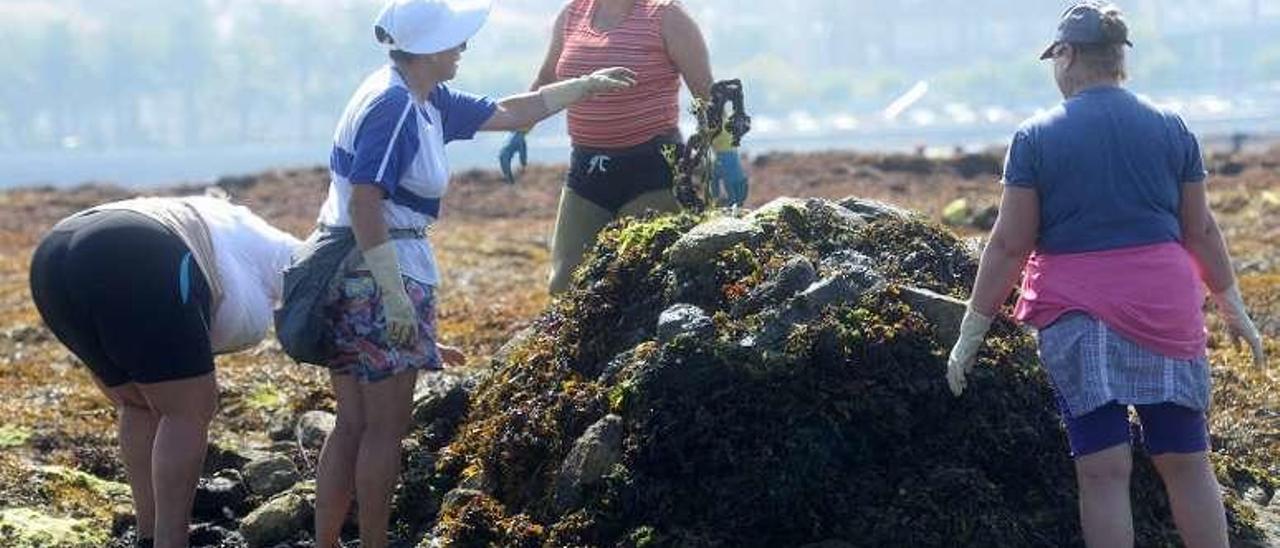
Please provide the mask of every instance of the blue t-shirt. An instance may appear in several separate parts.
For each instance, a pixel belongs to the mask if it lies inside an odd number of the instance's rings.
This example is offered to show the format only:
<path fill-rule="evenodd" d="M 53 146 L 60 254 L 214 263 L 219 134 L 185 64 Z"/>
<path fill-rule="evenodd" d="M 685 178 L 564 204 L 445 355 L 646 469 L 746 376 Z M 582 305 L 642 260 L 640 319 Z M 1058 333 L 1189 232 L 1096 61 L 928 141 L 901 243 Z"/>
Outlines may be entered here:
<path fill-rule="evenodd" d="M 1202 183 L 1206 175 L 1198 142 L 1179 115 L 1158 107 L 1122 88 L 1106 86 L 1083 90 L 1054 109 L 1025 121 L 1014 135 L 1005 163 L 1004 184 L 1036 189 L 1040 205 L 1040 223 L 1037 250 L 1046 253 L 1076 253 L 1181 241 L 1179 217 L 1181 183 Z"/>

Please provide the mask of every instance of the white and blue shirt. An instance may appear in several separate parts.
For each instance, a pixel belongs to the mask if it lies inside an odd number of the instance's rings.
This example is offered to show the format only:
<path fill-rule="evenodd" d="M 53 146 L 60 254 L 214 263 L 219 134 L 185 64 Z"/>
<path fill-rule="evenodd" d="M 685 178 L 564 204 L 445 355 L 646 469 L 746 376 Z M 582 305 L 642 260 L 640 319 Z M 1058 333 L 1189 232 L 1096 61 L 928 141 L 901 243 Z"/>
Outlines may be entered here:
<path fill-rule="evenodd" d="M 437 85 L 425 102 L 415 100 L 398 72 L 388 64 L 367 77 L 350 100 L 336 129 L 330 161 L 331 181 L 327 197 L 320 211 L 318 223 L 329 226 L 352 226 L 348 206 L 354 184 L 373 184 L 384 191 L 383 214 L 388 229 L 424 229 L 439 219 L 441 202 L 448 187 L 449 171 L 444 145 L 452 141 L 470 139 L 496 110 L 496 103 L 489 98 L 454 90 L 443 84 Z M 402 274 L 428 285 L 438 285 L 439 277 L 430 243 L 425 240 L 394 240 Z"/>

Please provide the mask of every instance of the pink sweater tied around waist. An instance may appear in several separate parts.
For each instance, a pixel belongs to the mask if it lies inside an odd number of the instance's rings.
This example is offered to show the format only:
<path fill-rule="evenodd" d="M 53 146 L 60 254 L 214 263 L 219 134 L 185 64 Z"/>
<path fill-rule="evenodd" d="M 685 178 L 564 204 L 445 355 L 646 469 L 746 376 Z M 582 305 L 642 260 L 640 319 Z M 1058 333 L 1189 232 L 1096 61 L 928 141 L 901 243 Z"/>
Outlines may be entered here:
<path fill-rule="evenodd" d="M 1026 264 L 1020 298 L 1015 309 L 1015 318 L 1039 329 L 1047 328 L 1062 315 L 1073 310 L 1087 313 L 1144 348 L 1175 359 L 1191 360 L 1205 355 L 1206 338 L 1203 311 L 1204 289 L 1191 258 L 1179 242 L 1170 242 L 1103 251 L 1054 255 L 1033 253 Z"/>

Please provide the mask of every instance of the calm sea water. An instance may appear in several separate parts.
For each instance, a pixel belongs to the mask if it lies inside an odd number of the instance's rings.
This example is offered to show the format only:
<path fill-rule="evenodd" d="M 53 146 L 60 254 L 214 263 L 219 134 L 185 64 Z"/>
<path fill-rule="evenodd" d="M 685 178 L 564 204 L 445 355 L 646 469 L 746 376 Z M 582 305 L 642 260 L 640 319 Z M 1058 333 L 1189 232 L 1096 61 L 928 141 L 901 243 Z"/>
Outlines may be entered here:
<path fill-rule="evenodd" d="M 24 186 L 50 185 L 62 187 L 94 182 L 140 187 L 189 182 L 213 182 L 219 177 L 258 173 L 270 169 L 327 165 L 330 145 L 326 142 L 273 145 L 225 146 L 173 149 L 140 149 L 103 151 L 83 150 L 0 151 L 0 189 Z M 1012 132 L 1011 128 L 906 130 L 900 132 L 772 135 L 752 133 L 744 145 L 744 152 L 755 154 L 776 150 L 807 151 L 841 149 L 856 149 L 866 151 L 907 151 L 923 145 L 950 149 L 958 146 L 970 151 L 1003 144 Z M 453 171 L 476 168 L 496 169 L 498 152 L 505 138 L 504 134 L 483 134 L 474 140 L 449 144 L 448 154 Z M 568 160 L 569 144 L 562 138 L 530 139 L 529 156 L 533 163 L 562 164 Z M 1209 140 L 1216 140 L 1237 130 L 1239 120 L 1229 124 L 1199 123 L 1197 129 Z M 1261 129 L 1248 126 L 1251 133 Z"/>

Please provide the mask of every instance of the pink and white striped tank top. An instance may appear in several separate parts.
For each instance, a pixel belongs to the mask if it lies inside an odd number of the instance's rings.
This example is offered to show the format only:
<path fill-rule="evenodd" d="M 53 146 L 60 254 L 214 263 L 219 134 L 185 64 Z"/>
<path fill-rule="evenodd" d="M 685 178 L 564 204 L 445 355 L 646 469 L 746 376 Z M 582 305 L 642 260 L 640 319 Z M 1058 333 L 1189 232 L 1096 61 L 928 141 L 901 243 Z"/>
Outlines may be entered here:
<path fill-rule="evenodd" d="M 586 75 L 596 70 L 613 66 L 627 67 L 637 73 L 637 85 L 621 92 L 601 94 L 568 108 L 568 128 L 573 146 L 596 148 L 626 148 L 647 142 L 657 136 L 677 132 L 679 116 L 679 73 L 666 51 L 662 33 L 662 18 L 673 0 L 636 0 L 630 14 L 614 28 L 602 32 L 594 29 L 591 20 L 599 0 L 574 0 L 569 7 L 563 31 L 563 49 L 556 68 L 557 78 L 564 79 Z"/>

